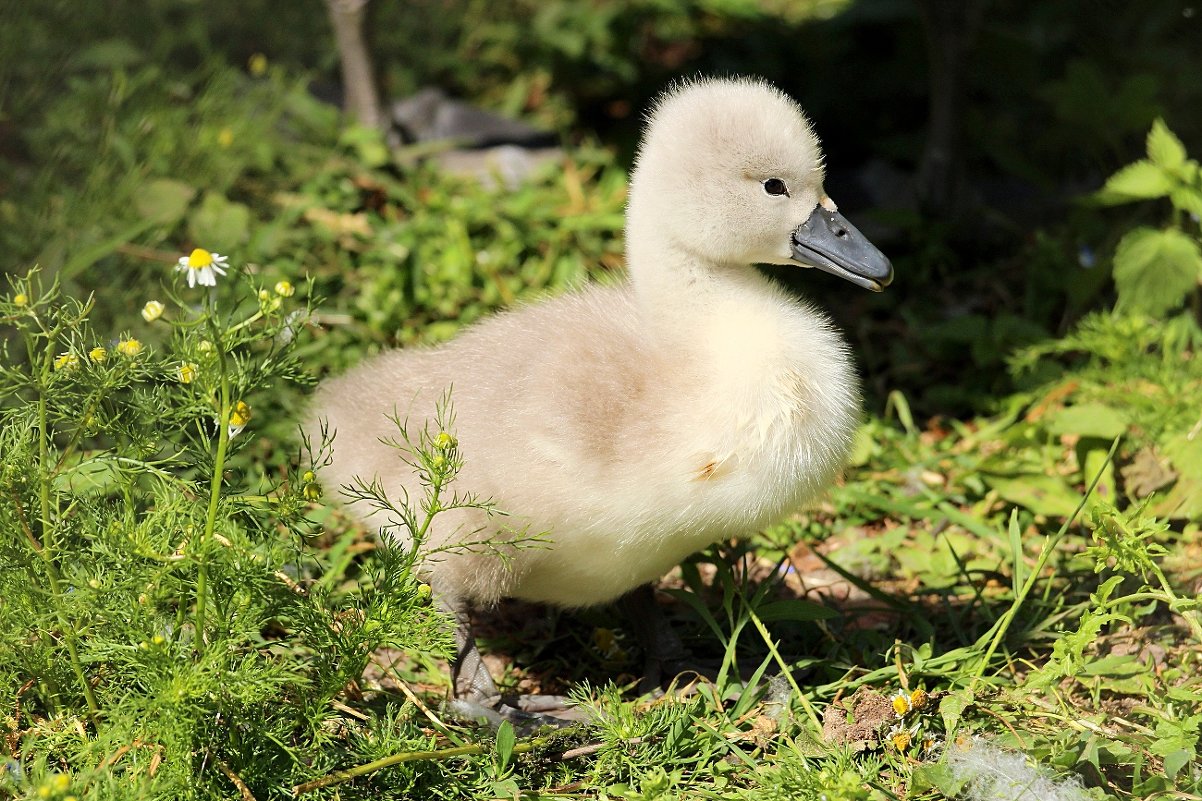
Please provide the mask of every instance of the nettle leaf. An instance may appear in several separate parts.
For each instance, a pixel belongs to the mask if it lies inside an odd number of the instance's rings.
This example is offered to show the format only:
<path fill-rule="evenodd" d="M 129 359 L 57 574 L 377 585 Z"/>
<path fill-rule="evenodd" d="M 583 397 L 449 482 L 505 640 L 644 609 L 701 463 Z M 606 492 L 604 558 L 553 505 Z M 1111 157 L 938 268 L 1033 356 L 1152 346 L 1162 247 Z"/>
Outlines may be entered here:
<path fill-rule="evenodd" d="M 1140 160 L 1124 167 L 1109 178 L 1103 187 L 1094 197 L 1100 202 L 1110 204 L 1119 204 L 1136 200 L 1158 198 L 1168 195 L 1174 186 L 1173 178 L 1160 167 L 1148 160 Z"/>
<path fill-rule="evenodd" d="M 1181 141 L 1168 128 L 1162 119 L 1156 119 L 1148 135 L 1146 144 L 1148 158 L 1157 166 L 1167 171 L 1174 172 L 1182 166 L 1186 159 L 1186 151 Z"/>
<path fill-rule="evenodd" d="M 1202 279 L 1202 252 L 1194 240 L 1176 229 L 1159 230 L 1143 227 L 1130 231 L 1120 242 L 1115 252 L 1113 275 L 1118 295 L 1116 310 L 1122 313 L 1142 313 L 1152 316 L 1159 316 L 1181 305 Z"/>

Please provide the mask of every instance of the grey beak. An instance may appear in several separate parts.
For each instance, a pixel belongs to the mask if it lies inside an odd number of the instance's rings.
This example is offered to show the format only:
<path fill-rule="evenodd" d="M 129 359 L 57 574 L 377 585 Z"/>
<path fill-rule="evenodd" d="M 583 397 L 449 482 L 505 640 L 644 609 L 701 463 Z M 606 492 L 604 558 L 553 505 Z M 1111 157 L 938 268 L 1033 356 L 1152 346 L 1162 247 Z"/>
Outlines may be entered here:
<path fill-rule="evenodd" d="M 878 293 L 893 280 L 893 268 L 888 258 L 838 212 L 831 212 L 819 204 L 807 221 L 792 234 L 791 246 L 793 259 L 801 264 L 814 267 Z"/>

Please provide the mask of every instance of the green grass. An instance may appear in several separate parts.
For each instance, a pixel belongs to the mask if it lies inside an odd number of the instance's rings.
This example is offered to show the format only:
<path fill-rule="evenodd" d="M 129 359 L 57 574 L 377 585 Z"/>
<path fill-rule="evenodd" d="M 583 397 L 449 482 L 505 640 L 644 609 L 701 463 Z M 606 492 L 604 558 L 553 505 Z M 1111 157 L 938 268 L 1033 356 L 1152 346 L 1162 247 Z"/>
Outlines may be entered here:
<path fill-rule="evenodd" d="M 136 63 L 90 73 L 42 111 L 39 147 L 2 209 L 6 252 L 21 262 L 0 297 L 0 606 L 0 798 L 393 798 L 830 799 L 951 798 L 971 788 L 964 745 L 1001 772 L 1015 769 L 999 746 L 1037 762 L 1049 781 L 1078 776 L 1088 797 L 1187 798 L 1202 796 L 1199 583 L 1202 579 L 1202 448 L 1196 399 L 1202 389 L 1198 328 L 1189 313 L 1162 320 L 1097 311 L 1062 338 L 1014 351 L 987 409 L 962 419 L 917 419 L 898 386 L 872 401 L 848 472 L 824 503 L 745 542 L 723 543 L 691 559 L 663 584 L 669 613 L 699 659 L 717 667 L 712 678 L 680 677 L 678 692 L 650 703 L 630 692 L 641 660 L 611 610 L 564 614 L 507 605 L 480 616 L 482 638 L 508 689 L 567 691 L 593 711 L 591 724 L 562 732 L 491 731 L 446 711 L 448 633 L 414 567 L 415 554 L 377 543 L 335 506 L 311 469 L 322 460 L 322 442 L 301 443 L 296 427 L 310 381 L 383 347 L 442 339 L 498 307 L 619 274 L 625 173 L 605 150 L 589 144 L 515 192 L 497 193 L 388 155 L 372 134 L 339 132 L 337 120 L 281 71 L 253 78 L 217 65 L 161 82 L 159 69 Z M 234 270 L 212 291 L 186 288 L 171 265 L 195 245 L 229 254 Z M 413 457 L 430 472 L 455 468 L 437 437 L 419 437 Z M 148 322 L 133 311 L 152 299 L 165 303 L 164 317 Z M 252 411 L 242 432 L 227 427 L 240 400 Z"/>

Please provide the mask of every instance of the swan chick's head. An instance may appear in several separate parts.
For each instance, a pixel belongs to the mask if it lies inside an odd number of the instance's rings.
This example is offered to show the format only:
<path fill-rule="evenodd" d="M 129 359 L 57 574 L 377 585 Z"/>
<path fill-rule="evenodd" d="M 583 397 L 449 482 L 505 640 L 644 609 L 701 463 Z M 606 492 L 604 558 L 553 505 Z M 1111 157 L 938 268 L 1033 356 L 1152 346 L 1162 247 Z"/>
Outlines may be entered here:
<path fill-rule="evenodd" d="M 675 85 L 660 97 L 650 114 L 631 180 L 628 223 L 632 270 L 638 270 L 636 249 L 652 243 L 685 253 L 693 262 L 716 264 L 791 264 L 818 268 L 878 292 L 893 279 L 889 260 L 843 217 L 823 189 L 824 173 L 820 144 L 801 108 L 784 93 L 760 79 L 700 79 Z"/>

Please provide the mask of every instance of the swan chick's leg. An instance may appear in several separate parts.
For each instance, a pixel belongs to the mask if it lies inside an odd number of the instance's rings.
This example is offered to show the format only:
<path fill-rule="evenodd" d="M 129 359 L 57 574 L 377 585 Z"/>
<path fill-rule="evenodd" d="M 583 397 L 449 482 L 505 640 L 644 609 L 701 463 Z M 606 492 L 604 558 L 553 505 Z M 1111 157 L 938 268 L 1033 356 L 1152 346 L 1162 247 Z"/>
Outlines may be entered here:
<path fill-rule="evenodd" d="M 451 669 L 455 700 L 452 707 L 467 717 L 486 720 L 494 729 L 505 719 L 526 729 L 548 725 L 561 726 L 573 724 L 583 719 L 583 712 L 570 706 L 566 696 L 531 694 L 502 697 L 479 652 L 472 629 L 469 604 L 451 595 L 440 593 L 438 597 L 438 607 L 451 616 L 456 625 L 455 638 L 456 650 Z"/>
<path fill-rule="evenodd" d="M 451 667 L 451 674 L 455 698 L 492 708 L 499 702 L 500 696 L 493 679 L 483 661 L 474 638 L 470 616 L 470 606 L 466 601 L 446 593 L 437 593 L 438 608 L 449 615 L 455 623 L 455 652 Z"/>
<path fill-rule="evenodd" d="M 632 632 L 645 654 L 644 673 L 638 686 L 638 693 L 646 695 L 660 695 L 664 676 L 674 676 L 689 669 L 687 664 L 689 655 L 681 640 L 672 627 L 655 599 L 654 585 L 648 584 L 636 588 L 617 600 L 617 606 L 628 620 Z"/>

